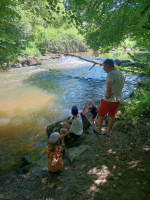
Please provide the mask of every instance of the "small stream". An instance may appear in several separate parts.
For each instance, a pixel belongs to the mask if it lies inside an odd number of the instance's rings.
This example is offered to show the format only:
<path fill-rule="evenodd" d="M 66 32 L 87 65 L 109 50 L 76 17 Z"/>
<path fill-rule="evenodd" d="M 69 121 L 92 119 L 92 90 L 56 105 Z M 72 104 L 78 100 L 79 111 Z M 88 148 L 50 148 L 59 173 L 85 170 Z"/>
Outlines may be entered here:
<path fill-rule="evenodd" d="M 1 86 L 0 91 L 1 96 L 0 101 L 0 138 L 1 136 L 0 145 L 0 174 L 8 173 L 13 170 L 17 170 L 21 163 L 20 159 L 25 155 L 29 155 L 30 161 L 33 165 L 41 165 L 42 163 L 40 156 L 40 152 L 47 143 L 46 132 L 46 127 L 50 124 L 67 116 L 70 115 L 70 110 L 73 105 L 77 106 L 79 110 L 83 108 L 86 99 L 90 97 L 97 106 L 98 106 L 102 97 L 104 96 L 105 90 L 106 73 L 104 72 L 103 67 L 96 66 L 90 71 L 92 64 L 77 58 L 71 57 L 62 57 L 60 59 L 43 61 L 43 65 L 15 69 L 11 69 L 8 71 L 0 73 L 0 82 Z M 137 80 L 137 76 L 126 76 L 125 85 L 123 91 L 123 98 L 128 97 L 136 87 Z M 94 60 L 94 57 L 85 57 Z"/>

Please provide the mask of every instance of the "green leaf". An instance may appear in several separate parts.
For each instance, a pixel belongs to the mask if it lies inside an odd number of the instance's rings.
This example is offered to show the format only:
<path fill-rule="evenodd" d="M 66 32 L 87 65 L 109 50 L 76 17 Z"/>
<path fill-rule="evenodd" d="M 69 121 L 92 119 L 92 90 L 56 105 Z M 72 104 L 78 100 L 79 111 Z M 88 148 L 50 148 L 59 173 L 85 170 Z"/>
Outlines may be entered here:
<path fill-rule="evenodd" d="M 140 182 L 136 182 L 136 185 L 140 186 L 141 185 Z"/>
<path fill-rule="evenodd" d="M 122 176 L 122 173 L 117 173 L 118 176 Z"/>
<path fill-rule="evenodd" d="M 119 178 L 117 177 L 113 177 L 114 180 L 117 180 Z"/>

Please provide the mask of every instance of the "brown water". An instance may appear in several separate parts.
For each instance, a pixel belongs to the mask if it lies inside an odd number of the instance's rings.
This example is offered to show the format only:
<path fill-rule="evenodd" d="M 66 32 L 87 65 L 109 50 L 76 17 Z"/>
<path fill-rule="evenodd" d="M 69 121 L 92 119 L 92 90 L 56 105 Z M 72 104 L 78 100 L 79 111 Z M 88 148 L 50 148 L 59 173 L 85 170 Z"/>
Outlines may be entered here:
<path fill-rule="evenodd" d="M 55 102 L 56 97 L 47 92 L 41 90 L 40 88 L 23 83 L 24 80 L 28 78 L 30 74 L 35 74 L 40 71 L 44 71 L 44 69 L 39 69 L 35 67 L 21 69 L 15 69 L 5 72 L 0 73 L 0 81 L 1 85 L 0 94 L 0 138 L 0 152 L 1 170 L 5 169 L 5 172 L 9 172 L 12 165 L 23 156 L 27 153 L 24 153 L 31 150 L 36 146 L 37 141 L 38 143 L 44 138 L 46 138 L 46 126 L 49 125 L 49 118 L 51 118 L 51 112 L 49 112 L 52 108 Z M 57 116 L 57 110 L 53 110 L 53 114 Z"/>

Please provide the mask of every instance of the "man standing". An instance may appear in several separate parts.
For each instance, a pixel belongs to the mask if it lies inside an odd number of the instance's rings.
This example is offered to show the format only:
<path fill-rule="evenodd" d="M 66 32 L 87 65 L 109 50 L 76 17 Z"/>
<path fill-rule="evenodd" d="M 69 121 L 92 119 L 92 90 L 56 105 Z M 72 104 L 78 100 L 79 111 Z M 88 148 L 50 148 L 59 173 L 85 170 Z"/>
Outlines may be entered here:
<path fill-rule="evenodd" d="M 102 126 L 105 114 L 109 113 L 108 114 L 109 118 L 108 124 L 107 135 L 108 137 L 112 135 L 111 134 L 110 132 L 113 126 L 115 119 L 115 114 L 117 110 L 117 109 L 120 105 L 121 99 L 121 95 L 125 80 L 125 78 L 124 74 L 120 71 L 115 69 L 113 60 L 111 59 L 106 59 L 103 64 L 103 67 L 106 73 L 107 73 L 106 84 L 106 91 L 105 96 L 102 100 L 99 107 L 98 114 L 98 127 L 94 129 L 97 133 L 102 134 L 101 131 Z"/>

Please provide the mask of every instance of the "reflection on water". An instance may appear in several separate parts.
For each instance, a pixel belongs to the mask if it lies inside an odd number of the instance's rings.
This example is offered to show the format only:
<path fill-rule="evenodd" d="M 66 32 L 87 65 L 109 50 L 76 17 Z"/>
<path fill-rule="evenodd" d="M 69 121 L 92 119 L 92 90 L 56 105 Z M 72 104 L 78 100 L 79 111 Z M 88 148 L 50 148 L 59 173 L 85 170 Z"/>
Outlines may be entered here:
<path fill-rule="evenodd" d="M 0 101 L 0 138 L 1 136 L 0 147 L 1 171 L 10 172 L 15 163 L 19 161 L 22 156 L 29 155 L 31 162 L 35 162 L 36 158 L 39 154 L 43 145 L 47 143 L 45 130 L 48 125 L 53 122 L 69 115 L 71 107 L 75 105 L 82 110 L 85 100 L 90 97 L 98 107 L 98 105 L 105 92 L 105 85 L 106 73 L 104 73 L 103 68 L 98 66 L 94 67 L 90 72 L 89 70 L 92 64 L 76 58 L 68 57 L 64 57 L 58 60 L 53 60 L 43 63 L 43 65 L 39 67 L 28 67 L 17 69 L 11 69 L 9 72 L 0 72 L 0 82 L 1 86 L 0 91 L 1 96 Z M 126 77 L 126 83 L 123 92 L 124 97 L 130 93 L 135 86 L 131 83 L 135 83 L 135 76 Z"/>

